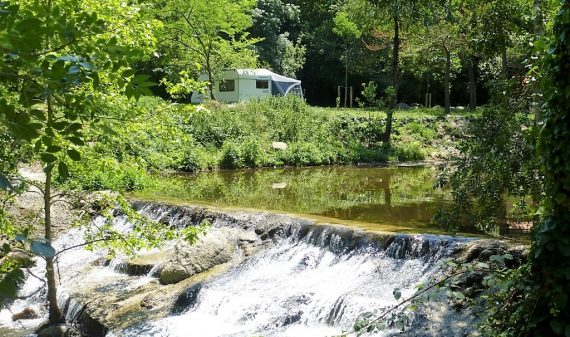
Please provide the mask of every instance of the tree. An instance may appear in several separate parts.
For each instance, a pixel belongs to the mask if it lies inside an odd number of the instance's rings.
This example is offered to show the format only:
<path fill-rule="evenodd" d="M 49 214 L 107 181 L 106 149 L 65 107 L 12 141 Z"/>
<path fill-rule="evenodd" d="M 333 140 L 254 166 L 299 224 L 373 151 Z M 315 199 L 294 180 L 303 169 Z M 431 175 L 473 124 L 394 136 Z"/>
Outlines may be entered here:
<path fill-rule="evenodd" d="M 347 107 L 348 74 L 349 70 L 349 41 L 352 39 L 357 39 L 361 37 L 361 32 L 356 24 L 350 20 L 348 12 L 343 11 L 339 11 L 334 19 L 335 26 L 332 31 L 337 35 L 343 39 L 345 48 L 345 91 L 344 106 Z"/>
<path fill-rule="evenodd" d="M 256 59 L 251 46 L 260 40 L 250 39 L 247 31 L 252 25 L 252 16 L 251 12 L 255 4 L 255 0 L 241 0 L 237 1 L 225 0 L 166 0 L 157 3 L 156 8 L 158 15 L 164 22 L 164 28 L 161 41 L 167 49 L 172 47 L 177 56 L 189 59 L 189 64 L 198 64 L 196 71 L 204 69 L 208 77 L 210 95 L 211 99 L 215 99 L 213 84 L 219 73 L 223 68 L 232 67 L 250 67 L 256 64 Z"/>
<path fill-rule="evenodd" d="M 256 43 L 255 48 L 259 55 L 259 60 L 262 65 L 266 65 L 274 71 L 286 76 L 295 77 L 298 71 L 302 68 L 305 61 L 305 57 L 306 49 L 302 42 L 301 36 L 300 7 L 290 3 L 285 3 L 281 0 L 259 0 L 256 7 L 253 11 L 253 24 L 250 30 L 253 37 L 261 39 L 261 42 Z"/>
<path fill-rule="evenodd" d="M 52 239 L 51 206 L 53 202 L 52 183 L 55 175 L 65 178 L 68 173 L 67 160 L 80 161 L 81 157 L 79 150 L 84 144 L 85 132 L 100 119 L 112 117 L 101 110 L 93 98 L 103 96 L 108 98 L 123 92 L 130 97 L 139 97 L 143 94 L 150 94 L 146 75 L 136 75 L 130 67 L 131 62 L 151 52 L 155 41 L 151 32 L 151 24 L 140 20 L 139 12 L 135 6 L 123 6 L 120 0 L 93 1 L 87 0 L 54 0 L 42 1 L 25 0 L 0 2 L 0 49 L 3 55 L 0 61 L 0 92 L 4 93 L 0 99 L 0 120 L 9 130 L 15 139 L 32 143 L 43 165 L 46 179 L 41 189 L 44 200 L 44 219 L 43 238 L 36 239 L 19 236 L 18 240 L 29 245 L 33 253 L 46 259 L 47 296 L 49 305 L 49 323 L 56 324 L 65 320 L 57 303 L 57 291 L 54 264 L 56 253 L 51 244 Z"/>
<path fill-rule="evenodd" d="M 391 85 L 395 91 L 393 106 L 397 103 L 398 95 L 400 72 L 400 57 L 402 42 L 401 34 L 403 28 L 408 30 L 415 26 L 426 14 L 430 10 L 437 7 L 439 2 L 418 0 L 407 1 L 397 0 L 365 0 L 373 5 L 373 10 L 371 15 L 375 18 L 375 23 L 368 28 L 378 31 L 386 30 L 391 24 L 392 38 L 391 46 L 392 50 L 391 63 Z M 384 142 L 390 143 L 393 121 L 393 112 L 390 108 L 387 117 L 387 121 Z"/>

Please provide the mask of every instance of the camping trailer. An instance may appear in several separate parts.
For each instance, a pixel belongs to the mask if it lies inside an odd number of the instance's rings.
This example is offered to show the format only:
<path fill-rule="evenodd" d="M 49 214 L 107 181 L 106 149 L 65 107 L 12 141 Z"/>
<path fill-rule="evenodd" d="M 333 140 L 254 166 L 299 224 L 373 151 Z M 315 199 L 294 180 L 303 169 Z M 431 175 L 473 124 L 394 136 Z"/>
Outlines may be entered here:
<path fill-rule="evenodd" d="M 221 80 L 215 80 L 213 84 L 214 92 L 216 99 L 226 103 L 234 103 L 254 99 L 273 96 L 283 96 L 292 95 L 303 96 L 301 84 L 301 81 L 276 74 L 266 69 L 223 69 Z M 208 92 L 204 94 L 193 92 L 190 102 L 198 104 L 210 96 Z M 207 75 L 200 76 L 200 81 L 208 81 Z"/>

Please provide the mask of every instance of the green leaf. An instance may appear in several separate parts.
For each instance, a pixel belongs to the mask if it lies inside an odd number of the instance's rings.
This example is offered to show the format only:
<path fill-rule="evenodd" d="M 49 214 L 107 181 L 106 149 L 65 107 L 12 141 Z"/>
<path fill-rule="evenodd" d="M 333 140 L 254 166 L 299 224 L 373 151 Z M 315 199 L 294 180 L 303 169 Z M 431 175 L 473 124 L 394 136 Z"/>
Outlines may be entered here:
<path fill-rule="evenodd" d="M 42 153 L 40 156 L 41 160 L 47 163 L 52 163 L 56 161 L 57 159 L 58 158 L 54 155 L 50 153 Z"/>
<path fill-rule="evenodd" d="M 25 282 L 25 274 L 21 269 L 17 268 L 12 270 L 4 275 L 0 281 L 0 298 L 16 298 L 19 287 Z"/>
<path fill-rule="evenodd" d="M 66 128 L 69 124 L 69 123 L 65 121 L 60 121 L 62 122 L 57 122 L 53 124 L 53 128 L 59 131 L 61 131 Z"/>
<path fill-rule="evenodd" d="M 130 77 L 134 75 L 136 71 L 133 69 L 128 69 L 123 72 L 121 76 L 124 78 Z"/>
<path fill-rule="evenodd" d="M 399 300 L 401 297 L 401 290 L 398 288 L 397 288 L 393 290 L 393 295 L 396 300 Z"/>
<path fill-rule="evenodd" d="M 41 121 L 46 121 L 47 119 L 46 115 L 44 111 L 37 109 L 35 109 L 30 111 L 30 115 Z"/>
<path fill-rule="evenodd" d="M 81 138 L 77 137 L 70 137 L 66 139 L 68 140 L 75 145 L 80 146 L 86 145 L 85 144 L 85 143 Z"/>
<path fill-rule="evenodd" d="M 31 242 L 31 251 L 36 255 L 48 258 L 50 257 L 54 257 L 56 253 L 55 249 L 51 246 L 51 243 L 46 239 L 41 238 L 43 239 L 33 240 Z"/>
<path fill-rule="evenodd" d="M 67 164 L 64 162 L 59 162 L 58 166 L 58 170 L 59 176 L 60 177 L 63 179 L 67 179 L 69 176 L 69 172 Z"/>
<path fill-rule="evenodd" d="M 80 123 L 73 123 L 68 126 L 66 131 L 73 132 L 75 132 L 81 129 L 82 128 L 82 124 Z"/>
<path fill-rule="evenodd" d="M 51 146 L 47 147 L 46 151 L 50 153 L 56 153 L 62 150 L 62 148 L 58 146 Z"/>
<path fill-rule="evenodd" d="M 77 150 L 71 149 L 67 151 L 67 153 L 70 158 L 75 161 L 79 161 L 81 160 L 81 156 L 79 152 Z"/>

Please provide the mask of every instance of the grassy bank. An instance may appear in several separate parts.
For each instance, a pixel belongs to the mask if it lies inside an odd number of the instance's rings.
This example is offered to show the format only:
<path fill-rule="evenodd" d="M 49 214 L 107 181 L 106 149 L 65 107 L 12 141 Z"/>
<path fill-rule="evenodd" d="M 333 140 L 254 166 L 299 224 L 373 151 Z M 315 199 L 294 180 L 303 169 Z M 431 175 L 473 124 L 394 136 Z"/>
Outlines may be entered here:
<path fill-rule="evenodd" d="M 438 109 L 428 109 L 399 112 L 395 114 L 393 141 L 389 147 L 380 141 L 385 125 L 385 113 L 379 111 L 331 109 L 310 107 L 300 100 L 292 98 L 276 98 L 233 105 L 212 103 L 202 106 L 171 104 L 156 98 L 143 98 L 138 104 L 136 117 L 118 121 L 109 121 L 112 132 L 106 127 L 93 129 L 90 135 L 93 146 L 86 148 L 82 154 L 84 159 L 80 162 L 70 162 L 70 185 L 86 189 L 116 188 L 121 189 L 137 189 L 149 184 L 147 172 L 188 171 L 258 167 L 308 166 L 342 164 L 398 162 L 446 158 L 460 136 L 466 117 L 457 115 L 444 117 Z M 272 148 L 272 142 L 283 142 L 287 144 L 285 151 Z"/>

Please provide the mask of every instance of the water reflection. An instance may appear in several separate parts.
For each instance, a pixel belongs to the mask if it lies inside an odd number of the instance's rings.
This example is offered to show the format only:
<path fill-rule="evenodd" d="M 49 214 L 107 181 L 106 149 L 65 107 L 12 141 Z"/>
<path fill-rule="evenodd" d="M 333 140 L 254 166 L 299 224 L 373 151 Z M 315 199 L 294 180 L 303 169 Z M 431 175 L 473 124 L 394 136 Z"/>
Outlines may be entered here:
<path fill-rule="evenodd" d="M 205 203 L 220 206 L 244 207 L 313 215 L 378 224 L 406 227 L 425 228 L 438 208 L 445 202 L 445 192 L 435 187 L 435 169 L 423 167 L 392 167 L 388 168 L 366 167 L 317 167 L 313 168 L 295 168 L 206 172 L 188 175 L 178 175 L 167 177 L 162 185 L 151 190 L 139 192 L 134 196 L 145 198 L 176 200 Z"/>

